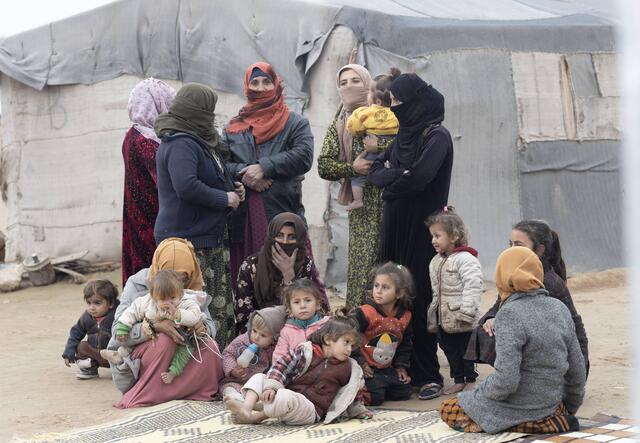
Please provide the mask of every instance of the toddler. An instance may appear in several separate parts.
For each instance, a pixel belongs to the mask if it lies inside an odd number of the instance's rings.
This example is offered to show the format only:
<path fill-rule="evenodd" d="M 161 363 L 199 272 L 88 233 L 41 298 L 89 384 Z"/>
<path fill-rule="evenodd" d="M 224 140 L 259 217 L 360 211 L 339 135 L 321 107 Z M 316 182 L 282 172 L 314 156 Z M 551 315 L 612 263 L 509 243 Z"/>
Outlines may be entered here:
<path fill-rule="evenodd" d="M 382 137 L 392 138 L 397 134 L 399 127 L 399 122 L 390 108 L 391 104 L 390 84 L 401 74 L 399 70 L 392 68 L 390 74 L 380 75 L 374 79 L 374 83 L 369 92 L 368 99 L 369 106 L 364 106 L 356 109 L 349 117 L 347 121 L 347 129 L 351 135 L 371 134 Z M 351 178 L 351 185 L 353 200 L 346 208 L 348 211 L 363 207 L 364 187 L 366 183 L 366 176 L 356 176 Z M 372 161 L 376 158 L 379 152 L 378 147 L 369 148 L 365 145 L 368 153 L 365 158 Z"/>
<path fill-rule="evenodd" d="M 232 397 L 240 400 L 244 399 L 240 392 L 241 384 L 247 381 L 252 375 L 265 372 L 270 368 L 276 339 L 286 320 L 286 312 L 283 306 L 275 306 L 261 309 L 252 313 L 247 324 L 247 332 L 235 338 L 225 349 L 222 355 L 223 369 L 225 377 L 221 382 L 220 389 L 224 397 Z M 238 364 L 238 358 L 252 344 L 256 345 L 258 349 L 248 366 L 244 367 Z"/>
<path fill-rule="evenodd" d="M 119 303 L 117 299 L 118 292 L 115 286 L 109 280 L 92 280 L 87 283 L 83 291 L 87 309 L 71 329 L 62 357 L 67 367 L 75 361 L 79 369 L 76 378 L 82 380 L 98 378 L 98 367 L 109 368 L 109 363 L 101 357 L 100 350 L 106 348 L 111 336 L 111 329 L 116 309 Z M 86 336 L 87 340 L 83 341 Z"/>
<path fill-rule="evenodd" d="M 410 364 L 413 331 L 411 325 L 411 314 L 413 280 L 410 272 L 405 266 L 389 262 L 379 267 L 376 273 L 371 298 L 366 303 L 355 309 L 360 331 L 363 335 L 363 341 L 360 346 L 360 351 L 356 355 L 356 359 L 362 365 L 366 386 L 370 396 L 368 404 L 378 405 L 386 400 L 397 401 L 410 399 L 412 393 L 411 380 L 407 372 Z"/>
<path fill-rule="evenodd" d="M 232 420 L 237 423 L 257 424 L 268 418 L 276 418 L 284 424 L 297 425 L 313 424 L 322 420 L 326 425 L 341 416 L 361 418 L 369 418 L 373 415 L 366 409 L 359 398 L 359 391 L 363 385 L 362 371 L 359 365 L 349 357 L 353 347 L 357 346 L 359 335 L 354 321 L 345 317 L 332 317 L 322 327 L 311 335 L 310 340 L 297 345 L 292 351 L 276 361 L 267 374 L 254 374 L 242 388 L 245 397 L 243 402 L 229 397 L 225 399 L 225 404 L 231 411 Z M 262 403 L 262 410 L 253 410 L 260 399 Z"/>
<path fill-rule="evenodd" d="M 292 284 L 286 287 L 283 293 L 283 303 L 289 316 L 284 326 L 280 332 L 280 336 L 273 354 L 273 360 L 274 362 L 284 355 L 287 354 L 299 344 L 309 339 L 310 334 L 316 331 L 322 327 L 329 317 L 323 317 L 321 305 L 322 296 L 318 288 L 310 279 L 302 278 L 292 282 Z"/>
<path fill-rule="evenodd" d="M 183 282 L 175 271 L 169 270 L 161 270 L 154 275 L 150 283 L 149 294 L 136 299 L 122 314 L 115 325 L 115 334 L 118 342 L 123 343 L 129 339 L 128 335 L 133 325 L 146 319 L 152 326 L 155 321 L 166 319 L 172 320 L 177 324 L 186 328 L 192 327 L 205 318 L 197 302 L 190 298 L 183 298 L 184 292 Z M 191 346 L 188 342 L 189 337 L 183 327 L 179 330 L 188 341 L 183 345 L 177 346 L 168 371 L 160 374 L 164 383 L 170 384 L 176 376 L 180 375 L 189 361 L 192 354 Z M 101 355 L 111 363 L 117 365 L 122 363 L 131 350 L 124 346 L 120 346 L 117 351 L 107 350 L 102 350 Z"/>
<path fill-rule="evenodd" d="M 430 263 L 429 269 L 433 294 L 433 298 L 428 310 L 428 319 L 437 319 L 436 324 L 428 323 L 429 332 L 437 332 L 439 343 L 445 354 L 450 366 L 450 375 L 454 380 L 454 385 L 442 392 L 452 394 L 465 390 L 473 390 L 477 376 L 474 363 L 463 359 L 472 331 L 480 317 L 480 298 L 483 291 L 483 277 L 477 251 L 467 245 L 467 230 L 462 220 L 450 205 L 443 210 L 427 219 L 426 224 L 432 237 L 432 244 L 437 254 Z"/>

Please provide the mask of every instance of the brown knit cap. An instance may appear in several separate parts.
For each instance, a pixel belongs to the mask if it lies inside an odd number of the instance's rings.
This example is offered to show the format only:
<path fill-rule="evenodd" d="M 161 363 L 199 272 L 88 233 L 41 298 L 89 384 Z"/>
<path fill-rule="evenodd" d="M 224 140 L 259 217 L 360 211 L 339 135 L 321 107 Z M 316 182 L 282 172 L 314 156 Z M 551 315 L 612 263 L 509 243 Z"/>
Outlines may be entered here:
<path fill-rule="evenodd" d="M 251 314 L 248 321 L 247 328 L 250 334 L 253 317 L 254 318 L 256 314 L 263 318 L 270 332 L 275 336 L 278 336 L 285 323 L 287 318 L 287 315 L 285 307 L 280 305 L 280 306 L 267 307 L 253 312 Z"/>

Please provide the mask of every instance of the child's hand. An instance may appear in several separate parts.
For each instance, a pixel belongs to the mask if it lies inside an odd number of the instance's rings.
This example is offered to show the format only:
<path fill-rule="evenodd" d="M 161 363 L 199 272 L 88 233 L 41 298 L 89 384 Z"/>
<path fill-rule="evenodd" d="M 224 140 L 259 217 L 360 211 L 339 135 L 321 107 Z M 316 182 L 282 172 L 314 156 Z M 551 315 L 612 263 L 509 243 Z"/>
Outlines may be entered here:
<path fill-rule="evenodd" d="M 63 358 L 64 362 L 67 367 L 70 367 L 71 363 L 71 362 L 68 358 L 64 357 Z"/>
<path fill-rule="evenodd" d="M 129 339 L 129 334 L 120 334 L 122 335 L 117 335 L 116 338 L 119 343 L 124 343 L 128 341 Z"/>
<path fill-rule="evenodd" d="M 371 411 L 367 410 L 361 413 L 356 416 L 357 419 L 370 419 L 373 417 L 373 413 Z"/>
<path fill-rule="evenodd" d="M 262 399 L 263 403 L 270 403 L 274 400 L 276 393 L 276 391 L 272 389 L 268 389 L 264 391 L 263 390 Z"/>
<path fill-rule="evenodd" d="M 363 374 L 364 378 L 372 378 L 374 374 L 372 368 L 365 362 L 362 367 L 363 370 Z"/>
<path fill-rule="evenodd" d="M 395 368 L 399 379 L 403 384 L 407 384 L 411 382 L 411 378 L 408 374 L 406 368 L 398 367 L 400 368 Z"/>
<path fill-rule="evenodd" d="M 247 380 L 247 376 L 246 369 L 238 366 L 230 371 L 230 375 L 234 378 L 240 380 L 245 381 Z"/>

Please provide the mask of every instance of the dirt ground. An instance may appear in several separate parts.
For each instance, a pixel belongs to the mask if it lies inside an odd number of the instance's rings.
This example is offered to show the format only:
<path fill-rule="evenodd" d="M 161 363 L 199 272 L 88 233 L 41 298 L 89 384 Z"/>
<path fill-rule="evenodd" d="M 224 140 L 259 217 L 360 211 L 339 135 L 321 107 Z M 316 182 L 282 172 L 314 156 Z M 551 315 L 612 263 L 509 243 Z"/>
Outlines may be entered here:
<path fill-rule="evenodd" d="M 54 432 L 100 424 L 129 415 L 130 411 L 119 410 L 111 406 L 121 396 L 112 384 L 109 370 L 100 369 L 100 379 L 81 381 L 75 379 L 76 368 L 67 368 L 62 361 L 61 355 L 69 330 L 83 311 L 82 286 L 60 282 L 44 288 L 30 288 L 11 293 L 0 294 L 0 334 L 6 338 L 1 360 L 4 369 L 0 373 L 0 443 L 15 438 L 25 438 L 45 432 Z M 587 385 L 587 395 L 578 415 L 589 418 L 598 412 L 630 417 L 630 374 L 629 302 L 624 284 L 624 273 L 620 269 L 601 273 L 583 275 L 569 281 L 574 301 L 584 321 L 590 342 L 591 371 Z M 435 409 L 441 400 L 421 401 L 415 399 L 407 402 L 388 403 L 387 406 L 415 409 Z M 488 290 L 483 297 L 483 307 L 488 308 L 495 299 L 495 290 Z M 89 276 L 119 281 L 120 270 L 109 273 Z M 449 375 L 444 356 L 440 355 L 443 375 Z M 480 365 L 481 378 L 491 372 L 486 365 Z"/>

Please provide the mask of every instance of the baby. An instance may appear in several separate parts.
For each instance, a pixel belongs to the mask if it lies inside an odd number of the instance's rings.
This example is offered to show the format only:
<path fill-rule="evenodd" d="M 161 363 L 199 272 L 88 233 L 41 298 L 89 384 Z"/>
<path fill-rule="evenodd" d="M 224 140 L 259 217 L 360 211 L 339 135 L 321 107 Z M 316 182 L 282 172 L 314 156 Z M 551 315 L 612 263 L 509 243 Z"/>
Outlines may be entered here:
<path fill-rule="evenodd" d="M 397 134 L 400 124 L 391 109 L 391 93 L 389 89 L 391 84 L 400 74 L 399 70 L 392 68 L 391 73 L 377 76 L 368 96 L 369 106 L 365 106 L 355 109 L 347 121 L 347 130 L 353 135 L 371 134 L 392 139 Z M 350 210 L 363 208 L 364 188 L 366 181 L 366 176 L 356 176 L 351 178 L 351 185 L 353 200 L 345 209 Z M 372 161 L 376 159 L 379 152 L 378 145 L 372 150 L 365 146 L 368 152 L 365 158 Z"/>
<path fill-rule="evenodd" d="M 286 319 L 286 309 L 282 306 L 276 306 L 254 311 L 249 318 L 247 332 L 234 339 L 225 349 L 222 356 L 225 377 L 221 382 L 220 390 L 224 398 L 231 397 L 243 402 L 244 398 L 241 394 L 241 387 L 252 375 L 265 372 L 270 368 L 275 343 Z M 257 348 L 249 361 L 241 362 L 239 358 L 252 343 Z"/>
<path fill-rule="evenodd" d="M 184 298 L 184 289 L 182 280 L 176 272 L 169 270 L 160 270 L 151 280 L 148 294 L 135 300 L 122 314 L 117 320 L 115 331 L 117 341 L 123 343 L 127 341 L 133 325 L 146 319 L 152 326 L 154 322 L 166 319 L 172 320 L 177 324 L 186 328 L 192 327 L 205 318 L 197 302 L 190 298 Z M 192 353 L 189 343 L 177 346 L 168 371 L 160 374 L 164 383 L 170 384 L 174 378 L 180 375 L 189 361 Z M 132 350 L 121 345 L 117 351 L 103 350 L 99 353 L 112 364 L 119 365 Z M 187 334 L 184 328 L 180 328 L 179 332 Z"/>

